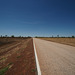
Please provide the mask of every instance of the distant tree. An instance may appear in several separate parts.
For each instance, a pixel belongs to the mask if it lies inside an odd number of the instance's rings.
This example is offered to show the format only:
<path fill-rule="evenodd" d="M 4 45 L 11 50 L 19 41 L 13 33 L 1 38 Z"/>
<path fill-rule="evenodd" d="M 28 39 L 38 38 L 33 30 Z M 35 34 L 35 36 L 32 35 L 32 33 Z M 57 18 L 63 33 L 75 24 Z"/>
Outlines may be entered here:
<path fill-rule="evenodd" d="M 21 38 L 23 36 L 18 36 Z"/>
<path fill-rule="evenodd" d="M 53 34 L 52 37 L 53 39 Z"/>
<path fill-rule="evenodd" d="M 56 36 L 59 37 L 59 35 Z"/>
<path fill-rule="evenodd" d="M 12 39 L 14 36 L 15 35 L 11 35 Z"/>
<path fill-rule="evenodd" d="M 61 36 L 61 38 L 65 38 L 65 36 Z"/>
<path fill-rule="evenodd" d="M 37 36 L 34 37 L 37 38 Z"/>
<path fill-rule="evenodd" d="M 31 36 L 28 36 L 28 38 L 31 38 Z"/>
<path fill-rule="evenodd" d="M 74 36 L 71 37 L 74 38 Z"/>

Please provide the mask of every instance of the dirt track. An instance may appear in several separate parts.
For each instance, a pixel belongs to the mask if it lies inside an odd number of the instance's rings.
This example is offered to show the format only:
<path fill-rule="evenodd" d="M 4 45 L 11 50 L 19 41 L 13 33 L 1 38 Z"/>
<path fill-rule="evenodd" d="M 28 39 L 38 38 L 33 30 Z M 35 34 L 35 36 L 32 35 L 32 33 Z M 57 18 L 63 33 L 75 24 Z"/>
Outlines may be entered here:
<path fill-rule="evenodd" d="M 56 43 L 52 42 L 39 39 L 34 38 L 34 40 L 37 52 L 39 62 L 42 74 L 43 75 L 75 75 L 75 47 L 74 47 L 67 45 Z"/>

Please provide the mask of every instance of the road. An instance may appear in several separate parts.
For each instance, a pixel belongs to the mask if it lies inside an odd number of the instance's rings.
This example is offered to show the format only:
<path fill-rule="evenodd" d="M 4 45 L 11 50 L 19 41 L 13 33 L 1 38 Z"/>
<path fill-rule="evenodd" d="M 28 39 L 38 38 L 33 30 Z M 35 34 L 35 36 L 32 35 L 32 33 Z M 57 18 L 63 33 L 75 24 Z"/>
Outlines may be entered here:
<path fill-rule="evenodd" d="M 35 45 L 37 54 L 40 67 L 42 75 L 75 75 L 75 47 L 74 47 L 67 45 L 57 43 L 43 40 L 34 38 L 33 40 L 34 40 Z"/>

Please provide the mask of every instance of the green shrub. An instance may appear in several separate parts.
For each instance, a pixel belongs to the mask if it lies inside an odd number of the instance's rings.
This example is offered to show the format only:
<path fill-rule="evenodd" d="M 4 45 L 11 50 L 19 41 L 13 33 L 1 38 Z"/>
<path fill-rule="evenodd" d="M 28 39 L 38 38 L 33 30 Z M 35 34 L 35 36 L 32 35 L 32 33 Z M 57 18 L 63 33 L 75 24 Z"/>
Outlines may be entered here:
<path fill-rule="evenodd" d="M 9 66 L 6 67 L 0 70 L 0 75 L 5 75 L 5 73 L 9 68 Z"/>

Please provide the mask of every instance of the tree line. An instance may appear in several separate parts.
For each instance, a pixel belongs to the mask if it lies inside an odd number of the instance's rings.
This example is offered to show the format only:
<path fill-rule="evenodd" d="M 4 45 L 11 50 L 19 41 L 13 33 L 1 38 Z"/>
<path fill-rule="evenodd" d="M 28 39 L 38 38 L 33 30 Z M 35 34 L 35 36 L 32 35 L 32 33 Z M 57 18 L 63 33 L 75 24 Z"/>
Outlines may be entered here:
<path fill-rule="evenodd" d="M 18 36 L 10 35 L 12 36 L 4 35 L 5 36 L 1 35 L 0 37 L 10 37 L 15 38 L 16 37 L 23 38 L 25 36 Z M 27 36 L 29 38 L 32 36 Z"/>
<path fill-rule="evenodd" d="M 53 35 L 50 37 L 46 37 L 34 36 L 37 38 L 75 38 L 75 36 L 74 35 L 70 36 L 66 37 L 68 36 L 58 36 L 60 35 L 54 36 Z"/>

